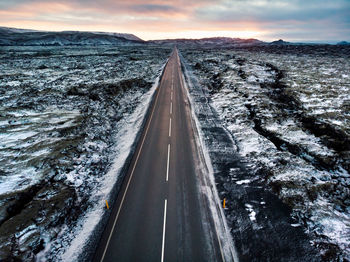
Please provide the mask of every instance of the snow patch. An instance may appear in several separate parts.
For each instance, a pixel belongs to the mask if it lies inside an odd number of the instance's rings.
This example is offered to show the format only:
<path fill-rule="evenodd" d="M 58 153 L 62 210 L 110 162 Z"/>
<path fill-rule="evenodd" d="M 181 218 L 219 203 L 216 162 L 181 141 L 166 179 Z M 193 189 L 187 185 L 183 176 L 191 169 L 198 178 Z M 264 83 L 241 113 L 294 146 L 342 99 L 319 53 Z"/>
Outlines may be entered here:
<path fill-rule="evenodd" d="M 244 180 L 236 181 L 236 184 L 240 185 L 245 184 L 247 184 L 251 182 L 251 180 L 248 179 Z"/>
<path fill-rule="evenodd" d="M 102 217 L 101 216 L 104 212 L 104 200 L 110 199 L 110 194 L 113 187 L 118 180 L 122 168 L 129 154 L 145 116 L 148 107 L 159 82 L 159 76 L 155 81 L 151 90 L 146 93 L 138 106 L 130 116 L 125 116 L 123 121 L 118 122 L 118 126 L 117 129 L 120 129 L 115 140 L 119 142 L 116 147 L 116 151 L 115 160 L 112 166 L 101 182 L 101 186 L 94 192 L 96 203 L 100 203 L 100 205 L 96 205 L 86 214 L 79 220 L 76 232 L 71 235 L 74 238 L 69 247 L 62 256 L 62 261 L 74 261 L 78 259 L 85 245 L 95 228 L 101 221 Z"/>
<path fill-rule="evenodd" d="M 203 192 L 207 197 L 212 215 L 214 220 L 216 230 L 220 239 L 221 247 L 223 250 L 222 255 L 224 255 L 226 261 L 239 261 L 237 253 L 231 236 L 229 230 L 224 213 L 222 207 L 217 203 L 221 203 L 215 184 L 214 176 L 214 172 L 209 153 L 207 146 L 206 146 L 200 122 L 197 117 L 198 112 L 200 112 L 200 106 L 194 102 L 190 93 L 189 88 L 193 88 L 192 83 L 189 76 L 191 73 L 186 67 L 184 63 L 182 63 L 184 70 L 183 74 L 186 76 L 186 82 L 183 78 L 183 75 L 180 76 L 186 93 L 190 103 L 191 107 L 192 118 L 194 121 L 194 125 L 196 128 L 195 136 L 197 145 L 202 151 L 204 157 L 205 163 L 200 163 L 206 165 L 201 167 L 203 171 L 202 174 L 207 174 L 207 176 L 202 178 L 202 188 Z M 182 56 L 179 54 L 181 60 L 183 60 Z"/>
<path fill-rule="evenodd" d="M 256 212 L 254 210 L 252 205 L 251 204 L 247 204 L 246 202 L 245 207 L 246 209 L 249 213 L 249 217 L 252 222 L 256 222 Z"/>

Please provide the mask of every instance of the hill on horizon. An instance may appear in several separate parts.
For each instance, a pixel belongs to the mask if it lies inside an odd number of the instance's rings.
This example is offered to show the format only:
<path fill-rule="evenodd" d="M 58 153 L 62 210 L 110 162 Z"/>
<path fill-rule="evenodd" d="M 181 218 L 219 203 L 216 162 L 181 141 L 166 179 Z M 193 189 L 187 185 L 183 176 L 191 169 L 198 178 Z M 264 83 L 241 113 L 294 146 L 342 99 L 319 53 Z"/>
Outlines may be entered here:
<path fill-rule="evenodd" d="M 95 32 L 75 31 L 61 31 L 57 32 L 51 31 L 42 31 L 27 29 L 21 29 L 5 27 L 0 27 L 0 46 L 32 46 L 30 45 L 39 46 L 47 46 L 81 45 L 113 45 L 133 43 L 141 43 L 145 41 L 132 34 L 114 33 Z"/>
<path fill-rule="evenodd" d="M 272 45 L 293 45 L 308 44 L 306 43 L 300 43 L 288 42 L 281 39 L 270 42 L 267 42 L 252 38 L 246 39 L 226 37 L 215 37 L 195 39 L 183 38 L 172 39 L 152 40 L 145 41 L 133 34 L 109 32 L 89 31 L 44 31 L 28 29 L 22 29 L 0 26 L 0 46 L 54 46 L 77 45 L 116 45 L 138 43 L 146 43 L 166 45 L 190 45 L 197 46 L 209 45 L 232 46 L 254 46 L 271 44 Z M 337 45 L 348 45 L 350 42 L 342 41 L 337 43 Z"/>

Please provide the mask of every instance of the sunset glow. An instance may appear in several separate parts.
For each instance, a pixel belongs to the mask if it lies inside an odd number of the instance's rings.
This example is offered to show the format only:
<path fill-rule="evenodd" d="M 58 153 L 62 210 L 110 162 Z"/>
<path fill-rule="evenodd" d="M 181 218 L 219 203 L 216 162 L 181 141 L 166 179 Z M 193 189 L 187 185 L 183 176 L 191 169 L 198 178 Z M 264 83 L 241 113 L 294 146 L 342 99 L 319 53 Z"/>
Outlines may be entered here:
<path fill-rule="evenodd" d="M 0 1 L 0 26 L 55 31 L 70 30 L 132 33 L 146 40 L 153 39 L 176 38 L 195 38 L 221 36 L 247 38 L 258 38 L 262 40 L 270 40 L 281 38 L 292 41 L 312 41 L 349 40 L 350 32 L 350 1 L 344 0 L 328 1 L 324 0 L 320 1 L 313 0 L 301 3 L 301 0 L 281 1 L 255 0 L 249 1 L 235 0 L 223 0 L 217 1 L 201 0 L 197 1 L 171 0 L 164 1 L 156 0 L 143 1 L 139 0 L 125 1 L 102 0 L 98 1 L 68 0 L 43 1 L 37 0 L 14 0 L 12 1 Z"/>

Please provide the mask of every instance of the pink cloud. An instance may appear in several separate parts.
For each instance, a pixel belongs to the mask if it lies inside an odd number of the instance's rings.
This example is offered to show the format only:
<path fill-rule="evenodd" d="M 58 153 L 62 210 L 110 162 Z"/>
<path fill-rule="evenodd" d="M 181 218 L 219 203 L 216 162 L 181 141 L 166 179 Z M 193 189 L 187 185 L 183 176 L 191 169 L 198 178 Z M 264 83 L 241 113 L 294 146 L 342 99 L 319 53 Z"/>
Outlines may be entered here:
<path fill-rule="evenodd" d="M 202 32 L 207 31 L 210 36 L 216 31 L 225 36 L 230 36 L 234 33 L 249 34 L 253 36 L 258 32 L 268 35 L 292 32 L 301 31 L 304 35 L 309 30 L 310 34 L 319 35 L 326 35 L 326 28 L 333 32 L 339 25 L 339 32 L 349 32 L 350 20 L 346 12 L 350 4 L 345 4 L 344 0 L 335 0 L 325 5 L 306 2 L 301 6 L 298 0 L 265 1 L 257 0 L 243 1 L 209 0 L 75 0 L 13 0 L 2 3 L 0 10 L 0 25 L 27 28 L 53 30 L 90 30 L 138 33 L 146 35 L 147 40 L 153 36 L 159 38 L 163 33 L 164 37 L 173 36 L 178 31 L 178 37 L 192 34 L 188 32 Z M 323 3 L 327 0 L 319 0 Z"/>

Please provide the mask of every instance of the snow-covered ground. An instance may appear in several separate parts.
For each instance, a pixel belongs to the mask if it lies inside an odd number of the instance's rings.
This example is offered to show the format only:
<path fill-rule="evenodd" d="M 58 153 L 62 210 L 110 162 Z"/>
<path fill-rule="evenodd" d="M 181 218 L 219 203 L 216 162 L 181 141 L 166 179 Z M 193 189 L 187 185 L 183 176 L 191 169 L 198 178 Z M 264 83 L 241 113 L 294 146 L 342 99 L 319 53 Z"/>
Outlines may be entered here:
<path fill-rule="evenodd" d="M 154 90 L 154 85 L 171 50 L 158 47 L 127 46 L 117 47 L 82 48 L 78 47 L 21 47 L 1 48 L 0 79 L 0 260 L 8 258 L 17 258 L 27 261 L 38 260 L 47 261 L 53 258 L 57 261 L 63 258 L 84 258 L 80 253 L 93 237 L 95 227 L 101 222 L 101 216 L 105 213 L 104 202 L 117 188 L 120 173 L 142 123 L 145 112 Z"/>
<path fill-rule="evenodd" d="M 290 227 L 301 228 L 308 234 L 313 245 L 319 249 L 322 258 L 326 261 L 342 261 L 350 258 L 350 110 L 350 58 L 350 51 L 345 48 L 316 46 L 312 47 L 294 46 L 286 50 L 266 47 L 250 49 L 185 49 L 180 50 L 189 69 L 198 82 L 196 88 L 202 90 L 197 103 L 203 103 L 204 96 L 214 110 L 212 119 L 206 120 L 209 123 L 217 118 L 230 135 L 235 144 L 224 153 L 222 148 L 227 144 L 221 136 L 220 124 L 216 124 L 217 136 L 212 124 L 207 125 L 204 132 L 213 149 L 212 157 L 216 168 L 216 180 L 221 196 L 239 198 L 231 201 L 242 201 L 242 205 L 229 203 L 226 215 L 231 223 L 233 236 L 244 238 L 245 231 L 237 228 L 238 220 L 236 212 L 240 208 L 245 210 L 256 235 L 270 224 L 276 223 L 276 233 L 279 226 L 276 221 L 263 221 L 272 203 L 265 200 L 266 195 L 261 199 L 249 198 L 249 192 L 256 189 L 255 195 L 262 195 L 260 188 L 266 188 L 292 209 Z M 239 165 L 230 163 L 230 159 L 239 159 Z M 232 192 L 242 192 L 242 197 L 233 196 Z M 233 166 L 223 175 L 223 171 L 229 164 Z M 204 108 L 199 114 L 207 114 Z M 216 143 L 221 149 L 214 149 Z M 219 162 L 220 157 L 227 160 Z"/>

